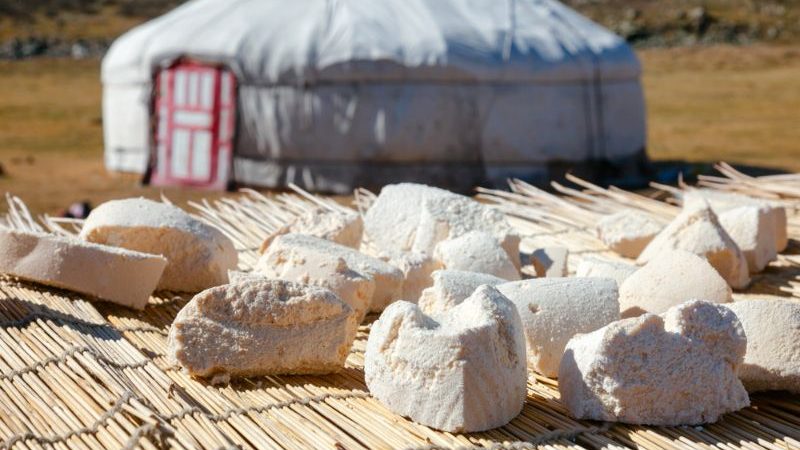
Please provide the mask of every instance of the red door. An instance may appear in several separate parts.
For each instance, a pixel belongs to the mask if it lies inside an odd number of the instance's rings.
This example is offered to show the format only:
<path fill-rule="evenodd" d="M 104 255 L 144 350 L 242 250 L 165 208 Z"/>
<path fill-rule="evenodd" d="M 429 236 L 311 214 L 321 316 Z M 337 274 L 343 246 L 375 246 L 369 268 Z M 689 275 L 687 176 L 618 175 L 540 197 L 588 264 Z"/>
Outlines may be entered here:
<path fill-rule="evenodd" d="M 153 185 L 180 185 L 214 189 L 226 189 L 230 171 L 235 119 L 235 78 L 231 72 L 221 67 L 205 65 L 194 62 L 180 62 L 157 73 L 155 82 L 157 87 L 155 103 L 156 129 L 156 160 L 151 178 Z"/>

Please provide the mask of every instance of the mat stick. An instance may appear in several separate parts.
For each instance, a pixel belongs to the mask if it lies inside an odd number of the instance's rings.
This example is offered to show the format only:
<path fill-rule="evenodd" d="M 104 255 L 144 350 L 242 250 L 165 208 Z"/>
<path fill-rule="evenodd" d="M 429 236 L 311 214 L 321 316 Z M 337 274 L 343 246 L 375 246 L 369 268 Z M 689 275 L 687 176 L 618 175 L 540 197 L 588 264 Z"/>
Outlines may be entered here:
<path fill-rule="evenodd" d="M 340 425 L 345 433 L 341 433 L 332 427 L 332 423 L 318 422 L 317 424 L 329 432 L 334 439 L 339 443 L 345 442 L 348 446 L 361 447 L 363 444 L 354 439 L 352 433 L 347 429 L 350 424 L 346 421 L 344 425 L 340 422 L 334 422 Z M 323 419 L 329 419 L 324 412 L 328 412 L 325 407 L 327 403 L 339 401 L 341 399 L 327 398 L 321 402 L 312 402 L 306 408 L 300 407 L 303 405 L 295 405 L 291 407 L 298 413 L 302 415 L 309 420 L 313 420 L 317 417 L 310 415 L 308 409 L 314 410 L 313 414 L 319 416 Z M 321 396 L 329 392 L 297 392 L 296 387 L 287 385 L 283 388 L 293 394 L 295 398 L 305 398 Z M 341 419 L 347 420 L 346 416 Z M 276 387 L 281 386 L 275 383 Z"/>
<path fill-rule="evenodd" d="M 61 385 L 62 389 L 55 388 L 54 392 L 62 392 L 66 394 L 78 395 L 81 397 L 71 397 L 73 401 L 77 400 L 77 404 L 83 405 L 85 413 L 80 415 L 81 410 L 76 411 L 79 416 L 84 416 L 80 420 L 85 423 L 96 416 L 97 411 L 90 406 L 91 401 L 87 399 L 84 391 L 79 388 L 77 384 L 68 386 L 62 377 L 60 378 L 62 373 L 71 374 L 71 371 L 61 372 L 57 371 L 53 373 L 45 372 L 38 374 L 42 379 L 46 385 Z M 30 357 L 33 361 L 42 358 L 42 350 L 36 350 L 36 344 L 24 336 L 15 336 L 19 339 L 24 340 L 30 344 L 22 349 L 31 349 Z M 36 383 L 39 379 L 31 376 L 30 381 Z M 70 404 L 70 398 L 66 397 L 65 401 Z M 73 374 L 73 379 L 78 376 Z M 33 355 L 34 351 L 38 355 Z M 39 385 L 40 390 L 43 385 Z M 100 402 L 104 401 L 101 398 Z"/>
<path fill-rule="evenodd" d="M 344 429 L 350 436 L 367 435 L 367 425 L 374 420 L 371 416 L 361 414 L 357 408 L 352 408 L 353 403 L 356 399 L 350 401 L 342 399 L 329 399 L 322 404 L 313 406 L 325 412 L 322 416 L 331 415 L 344 421 L 346 425 Z M 361 444 L 369 448 L 384 447 L 387 443 L 394 447 L 401 446 L 407 443 L 407 440 L 402 440 L 403 434 L 393 429 L 388 429 L 386 433 L 381 436 L 382 440 L 378 441 L 371 437 Z M 314 387 L 310 381 L 304 388 L 309 391 L 310 395 L 318 395 L 325 391 Z M 347 411 L 347 408 L 351 410 L 352 419 L 340 413 L 340 411 Z M 293 391 L 299 389 L 296 386 L 289 389 Z M 303 393 L 299 392 L 298 395 L 303 397 Z"/>

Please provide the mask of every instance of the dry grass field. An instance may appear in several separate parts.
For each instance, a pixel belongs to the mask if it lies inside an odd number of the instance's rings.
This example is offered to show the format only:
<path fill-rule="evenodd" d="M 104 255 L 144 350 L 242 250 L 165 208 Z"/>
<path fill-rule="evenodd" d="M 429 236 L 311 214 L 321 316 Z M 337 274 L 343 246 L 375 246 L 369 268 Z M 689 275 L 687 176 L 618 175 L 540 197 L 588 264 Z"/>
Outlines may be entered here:
<path fill-rule="evenodd" d="M 35 20 L 28 21 L 14 20 L 10 17 L 0 14 L 0 41 L 22 36 L 57 36 L 63 39 L 72 39 L 77 38 L 84 39 L 107 38 L 111 36 L 116 36 L 142 22 L 144 18 L 136 16 L 129 16 L 121 15 L 116 8 L 108 7 L 101 7 L 92 14 L 88 14 L 67 9 L 61 9 L 55 14 L 51 15 L 40 13 L 33 13 Z M 24 3 L 20 3 L 19 7 L 25 7 Z"/>
<path fill-rule="evenodd" d="M 101 103 L 101 88 L 99 78 L 99 60 L 54 60 L 32 59 L 15 62 L 0 62 L 0 161 L 3 171 L 0 181 L 0 192 L 10 192 L 23 198 L 35 212 L 55 213 L 76 201 L 89 200 L 93 205 L 108 199 L 129 196 L 159 197 L 161 189 L 140 186 L 136 175 L 106 172 L 103 165 Z M 164 193 L 177 201 L 207 197 L 209 192 L 169 189 Z M 5 202 L 1 201 L 0 208 L 4 208 Z"/>
<path fill-rule="evenodd" d="M 645 71 L 644 80 L 648 108 L 649 148 L 651 158 L 657 160 L 671 159 L 696 162 L 725 160 L 731 162 L 800 172 L 800 47 L 778 47 L 760 46 L 738 47 L 722 46 L 644 50 L 640 52 Z M 3 171 L 0 181 L 0 192 L 10 191 L 24 198 L 35 211 L 53 213 L 74 201 L 87 200 L 96 203 L 110 198 L 135 195 L 158 197 L 160 190 L 139 186 L 135 176 L 106 173 L 102 161 L 101 93 L 98 61 L 33 59 L 19 62 L 0 62 L 0 161 Z M 177 201 L 208 196 L 207 192 L 169 190 L 164 193 Z"/>
<path fill-rule="evenodd" d="M 768 47 L 762 46 L 740 47 L 706 47 L 644 50 L 640 52 L 644 68 L 644 82 L 648 113 L 648 145 L 651 158 L 658 160 L 673 159 L 692 161 L 723 161 L 800 172 L 800 47 Z"/>

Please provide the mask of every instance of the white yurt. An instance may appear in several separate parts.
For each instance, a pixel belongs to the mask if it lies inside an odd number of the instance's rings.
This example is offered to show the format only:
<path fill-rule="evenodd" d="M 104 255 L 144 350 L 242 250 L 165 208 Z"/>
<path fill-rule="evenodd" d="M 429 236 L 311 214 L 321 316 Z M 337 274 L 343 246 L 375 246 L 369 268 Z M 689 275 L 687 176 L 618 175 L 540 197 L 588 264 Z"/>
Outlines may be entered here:
<path fill-rule="evenodd" d="M 510 177 L 545 178 L 553 165 L 621 164 L 642 159 L 645 147 L 645 115 L 639 63 L 633 51 L 621 38 L 554 0 L 193 0 L 126 33 L 114 42 L 102 63 L 105 163 L 109 170 L 141 172 L 153 183 L 222 188 L 233 183 L 258 187 L 279 187 L 294 183 L 311 190 L 344 193 L 357 186 L 376 186 L 401 180 L 421 182 L 459 189 Z"/>

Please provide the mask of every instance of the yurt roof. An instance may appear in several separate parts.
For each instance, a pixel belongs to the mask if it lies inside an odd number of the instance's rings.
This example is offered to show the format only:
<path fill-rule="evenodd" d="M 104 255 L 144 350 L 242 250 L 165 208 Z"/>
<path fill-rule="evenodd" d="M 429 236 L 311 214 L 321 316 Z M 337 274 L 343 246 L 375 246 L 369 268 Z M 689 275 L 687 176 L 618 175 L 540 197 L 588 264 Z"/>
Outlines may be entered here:
<path fill-rule="evenodd" d="M 478 83 L 571 82 L 591 79 L 598 74 L 605 79 L 629 79 L 639 75 L 640 68 L 633 50 L 620 38 L 555 0 L 193 0 L 162 16 L 133 29 L 114 42 L 102 64 L 103 83 L 123 84 L 148 82 L 157 68 L 184 56 L 226 64 L 236 73 L 242 83 L 272 85 L 305 85 L 317 83 L 388 82 L 471 82 Z"/>

